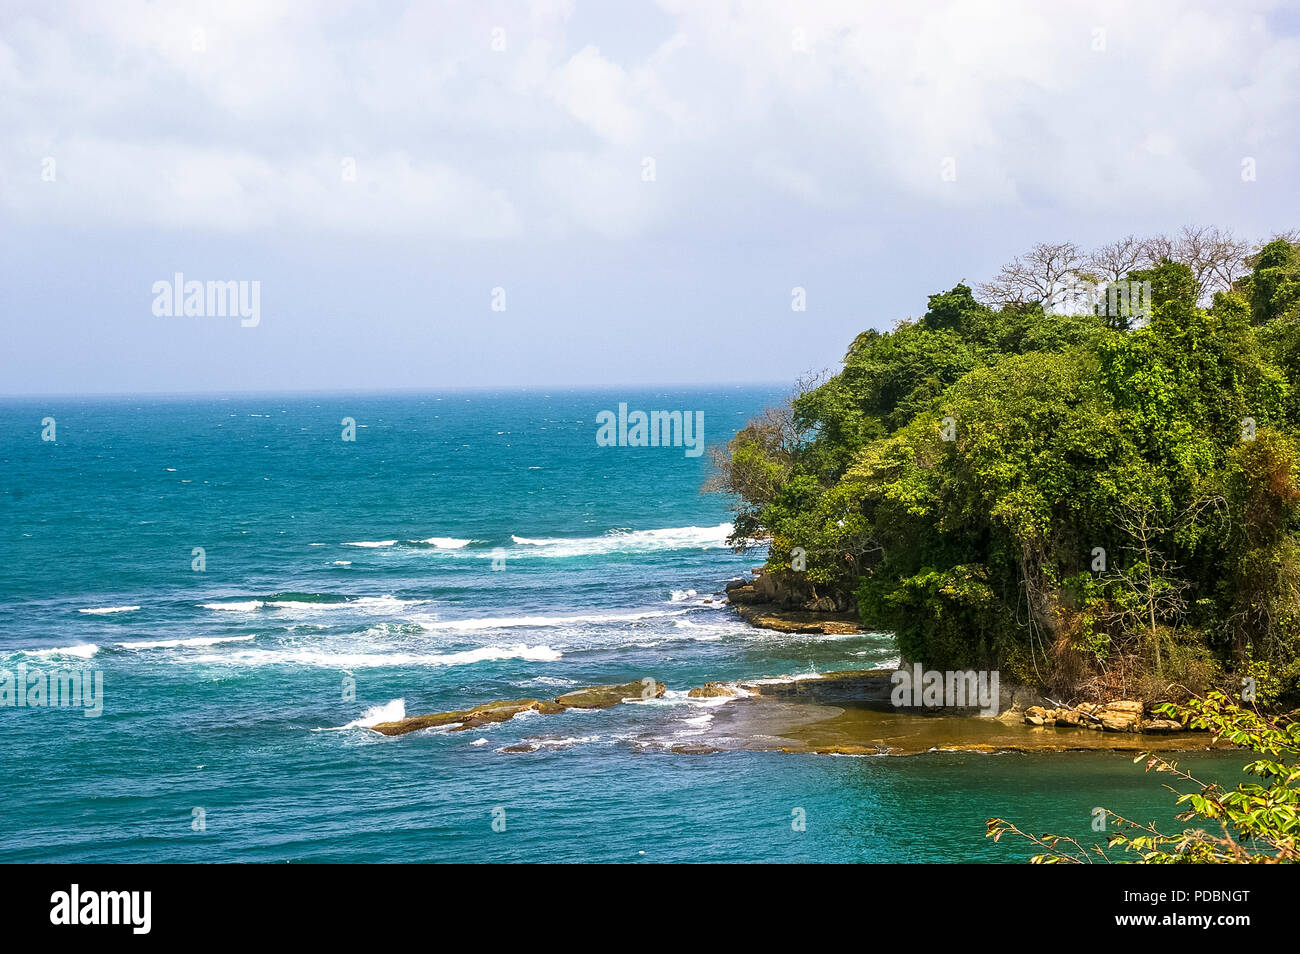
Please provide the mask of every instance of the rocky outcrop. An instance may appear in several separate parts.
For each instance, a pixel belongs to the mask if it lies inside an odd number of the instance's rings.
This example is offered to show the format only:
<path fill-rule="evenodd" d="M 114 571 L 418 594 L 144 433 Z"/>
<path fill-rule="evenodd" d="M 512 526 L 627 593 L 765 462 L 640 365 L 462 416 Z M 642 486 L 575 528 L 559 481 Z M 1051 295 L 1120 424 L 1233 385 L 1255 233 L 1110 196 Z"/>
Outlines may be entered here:
<path fill-rule="evenodd" d="M 398 735 L 422 729 L 452 725 L 451 731 L 462 731 L 486 724 L 507 721 L 524 711 L 540 709 L 542 701 L 534 699 L 510 701 L 503 700 L 487 703 L 464 710 L 415 716 L 395 721 L 376 724 L 370 728 L 384 735 Z"/>
<path fill-rule="evenodd" d="M 848 634 L 862 632 L 858 615 L 849 598 L 842 595 L 818 594 L 803 574 L 790 571 L 765 572 L 755 568 L 753 580 L 737 580 L 727 584 L 725 589 L 728 600 L 746 621 L 758 627 L 793 633 L 818 634 Z"/>
<path fill-rule="evenodd" d="M 1024 710 L 1023 721 L 1032 726 L 1051 726 L 1088 729 L 1097 731 L 1166 733 L 1184 731 L 1184 726 L 1177 721 L 1158 718 L 1143 718 L 1146 708 L 1141 701 L 1121 700 L 1107 703 L 1085 704 L 1074 707 L 1049 708 L 1041 706 L 1032 706 Z"/>
<path fill-rule="evenodd" d="M 737 690 L 724 683 L 711 681 L 700 687 L 691 689 L 688 693 L 688 697 L 695 698 L 729 697 L 737 695 Z"/>
<path fill-rule="evenodd" d="M 563 709 L 602 709 L 618 704 L 628 699 L 646 699 L 662 697 L 666 691 L 666 685 L 647 678 L 643 681 L 636 681 L 618 685 L 598 686 L 589 687 L 564 694 L 555 698 L 553 703 Z"/>
<path fill-rule="evenodd" d="M 603 709 L 619 704 L 629 699 L 661 698 L 666 692 L 666 684 L 648 679 L 623 684 L 594 686 L 567 693 L 550 700 L 527 699 L 489 702 L 469 709 L 415 716 L 371 726 L 372 731 L 389 736 L 401 735 L 427 728 L 450 726 L 449 731 L 463 731 L 487 724 L 507 721 L 526 711 L 536 711 L 543 714 L 557 713 L 570 709 Z"/>
<path fill-rule="evenodd" d="M 851 670 L 827 673 L 807 678 L 784 678 L 741 683 L 740 687 L 751 695 L 777 699 L 829 705 L 866 707 L 882 711 L 891 711 L 895 708 L 890 699 L 892 689 L 891 678 L 892 670 Z"/>

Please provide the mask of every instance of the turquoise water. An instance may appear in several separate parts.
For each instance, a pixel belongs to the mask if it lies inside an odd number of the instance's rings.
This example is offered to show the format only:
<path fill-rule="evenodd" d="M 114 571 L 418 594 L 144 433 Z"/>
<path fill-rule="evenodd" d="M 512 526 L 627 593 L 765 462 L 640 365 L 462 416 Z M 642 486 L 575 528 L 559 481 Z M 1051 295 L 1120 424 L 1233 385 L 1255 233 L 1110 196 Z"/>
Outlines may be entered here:
<path fill-rule="evenodd" d="M 714 710 L 684 692 L 708 681 L 878 666 L 897 656 L 887 635 L 831 639 L 752 630 L 710 598 L 763 555 L 730 552 L 726 500 L 698 492 L 708 464 L 678 448 L 597 447 L 595 415 L 626 401 L 632 408 L 704 411 L 706 441 L 721 443 L 779 391 L 721 388 L 657 393 L 526 392 L 366 396 L 20 400 L 0 403 L 0 671 L 90 668 L 103 673 L 103 716 L 91 719 L 75 708 L 0 706 L 0 861 L 1019 861 L 1027 851 L 983 838 L 984 819 L 1001 814 L 1031 828 L 1090 838 L 1089 813 L 1096 804 L 1168 823 L 1169 797 L 1123 755 L 833 757 L 741 752 L 683 756 L 665 750 L 700 734 Z M 469 706 L 498 698 L 549 697 L 577 687 L 650 677 L 668 683 L 665 699 L 599 711 L 528 717 L 468 732 L 382 738 L 354 723 Z M 1201 771 L 1230 777 L 1240 758 L 1187 756 Z M 524 755 L 500 751 L 525 739 L 541 747 Z M 356 441 L 341 440 L 343 417 L 356 419 Z M 45 417 L 55 418 L 55 442 L 40 440 Z M 806 831 L 791 827 L 794 809 L 805 810 Z M 199 546 L 207 566 L 192 569 Z"/>

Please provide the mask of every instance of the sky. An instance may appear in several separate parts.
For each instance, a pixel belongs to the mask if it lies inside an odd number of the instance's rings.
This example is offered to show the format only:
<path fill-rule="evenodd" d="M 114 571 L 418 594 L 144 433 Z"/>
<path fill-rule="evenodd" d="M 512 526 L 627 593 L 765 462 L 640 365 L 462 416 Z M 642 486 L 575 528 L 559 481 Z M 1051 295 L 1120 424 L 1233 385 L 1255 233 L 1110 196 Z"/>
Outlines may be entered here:
<path fill-rule="evenodd" d="M 1105 2 L 758 0 L 367 2 L 82 2 L 0 1 L 0 395 L 630 386 L 783 382 L 838 363 L 855 334 L 924 313 L 927 295 L 984 279 L 1035 242 L 1071 240 L 1083 247 L 1204 223 L 1256 240 L 1300 226 L 1300 14 L 1270 0 Z M 187 281 L 257 283 L 258 316 L 159 314 L 155 284 Z"/>

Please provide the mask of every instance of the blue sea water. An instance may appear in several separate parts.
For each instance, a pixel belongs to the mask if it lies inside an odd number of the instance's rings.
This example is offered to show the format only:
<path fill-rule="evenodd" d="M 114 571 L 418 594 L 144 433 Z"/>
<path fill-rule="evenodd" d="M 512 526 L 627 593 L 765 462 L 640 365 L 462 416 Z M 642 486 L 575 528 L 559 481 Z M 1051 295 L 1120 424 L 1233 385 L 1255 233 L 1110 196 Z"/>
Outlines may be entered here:
<path fill-rule="evenodd" d="M 546 392 L 8 400 L 0 409 L 0 671 L 89 668 L 103 673 L 103 716 L 89 719 L 77 708 L 0 706 L 0 861 L 154 862 L 311 861 L 688 862 L 1021 861 L 1027 849 L 984 839 L 984 819 L 995 815 L 1087 840 L 1094 805 L 1169 823 L 1169 795 L 1125 755 L 934 755 L 858 758 L 739 751 L 686 756 L 668 748 L 698 736 L 716 709 L 684 694 L 702 682 L 879 666 L 897 657 L 887 634 L 825 639 L 751 629 L 714 595 L 763 556 L 727 549 L 727 500 L 699 492 L 708 463 L 677 448 L 597 447 L 595 415 L 624 401 L 632 408 L 704 411 L 706 441 L 721 444 L 780 391 L 721 387 L 640 393 Z M 666 698 L 599 711 L 526 716 L 477 730 L 380 737 L 359 723 L 650 677 L 669 685 Z M 1241 759 L 1188 755 L 1207 771 L 1229 775 Z M 356 419 L 356 441 L 342 440 L 343 417 Z M 526 739 L 538 747 L 528 754 L 501 751 Z M 44 418 L 54 418 L 55 441 L 41 440 Z M 806 831 L 791 825 L 794 809 L 804 809 Z"/>

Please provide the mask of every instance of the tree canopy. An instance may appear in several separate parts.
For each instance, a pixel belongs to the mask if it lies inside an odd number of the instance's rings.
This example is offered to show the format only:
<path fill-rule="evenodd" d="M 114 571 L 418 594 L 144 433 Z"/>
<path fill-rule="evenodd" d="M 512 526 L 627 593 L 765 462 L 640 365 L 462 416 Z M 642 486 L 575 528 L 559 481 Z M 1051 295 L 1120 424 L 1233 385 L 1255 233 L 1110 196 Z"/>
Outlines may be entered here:
<path fill-rule="evenodd" d="M 853 598 L 864 624 L 894 632 L 904 657 L 940 669 L 997 667 L 1027 682 L 1093 696 L 1161 691 L 1175 684 L 1202 692 L 1230 674 L 1250 674 L 1277 697 L 1300 697 L 1300 466 L 1300 245 L 1283 236 L 1253 251 L 1218 230 L 1188 229 L 1175 240 L 1122 240 L 1086 256 L 1070 243 L 1037 246 L 976 291 L 964 283 L 929 297 L 926 312 L 885 332 L 865 331 L 852 342 L 840 371 L 751 423 L 714 459 L 720 471 L 711 486 L 736 494 L 736 542 L 769 541 L 769 572 L 791 572 L 790 551 L 803 548 L 810 583 Z M 1073 282 L 1097 291 L 1090 297 L 1055 293 Z"/>

